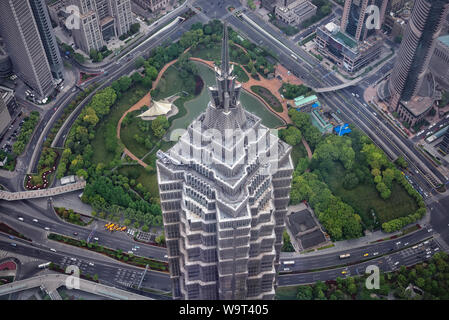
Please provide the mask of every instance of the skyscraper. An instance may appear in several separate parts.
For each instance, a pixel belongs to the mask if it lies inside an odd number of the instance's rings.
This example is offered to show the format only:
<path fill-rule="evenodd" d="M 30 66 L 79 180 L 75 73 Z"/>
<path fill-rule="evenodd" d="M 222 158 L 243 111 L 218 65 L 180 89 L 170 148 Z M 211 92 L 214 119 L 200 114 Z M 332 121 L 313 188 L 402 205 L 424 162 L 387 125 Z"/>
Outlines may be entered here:
<path fill-rule="evenodd" d="M 53 77 L 57 79 L 63 79 L 63 65 L 59 50 L 53 30 L 48 11 L 46 4 L 44 0 L 30 0 L 30 3 L 33 13 L 42 41 Z"/>
<path fill-rule="evenodd" d="M 384 23 L 383 22 L 388 0 L 346 0 L 345 3 L 341 21 L 341 30 L 351 36 L 357 41 L 364 41 L 368 37 L 374 33 L 377 29 L 370 29 L 366 27 L 366 22 L 369 16 L 369 11 L 366 10 L 369 5 L 375 5 L 379 10 L 379 14 L 380 24 Z"/>
<path fill-rule="evenodd" d="M 79 8 L 80 18 L 80 24 L 79 28 L 74 28 L 72 32 L 74 40 L 77 46 L 86 53 L 89 54 L 91 50 L 100 50 L 104 45 L 103 39 L 100 26 L 100 20 L 97 11 L 96 2 L 93 0 L 72 0 L 72 3 Z"/>
<path fill-rule="evenodd" d="M 449 8 L 449 0 L 416 0 L 412 11 L 412 15 L 406 28 L 394 69 L 393 69 L 389 83 L 389 88 L 391 96 L 390 109 L 396 111 L 401 101 L 407 102 L 417 95 L 422 88 L 428 69 L 429 64 L 436 44 L 436 40 L 440 34 L 443 22 L 447 15 Z"/>
<path fill-rule="evenodd" d="M 133 22 L 131 7 L 131 0 L 71 0 L 73 4 L 80 8 L 81 24 L 80 29 L 73 29 L 73 35 L 75 42 L 80 49 L 89 54 L 92 49 L 99 50 L 106 44 L 104 43 L 116 35 L 118 37 L 128 32 Z"/>
<path fill-rule="evenodd" d="M 38 28 L 29 1 L 17 0 L 2 0 L 0 3 L 0 28 L 11 60 L 16 74 L 29 86 L 35 91 L 40 98 L 46 97 L 50 95 L 54 89 L 53 79 L 50 67 Z"/>
<path fill-rule="evenodd" d="M 209 87 L 210 100 L 206 110 L 187 129 L 176 144 L 166 152 L 158 151 L 157 172 L 173 294 L 173 299 L 273 299 L 277 282 L 277 272 L 291 184 L 293 165 L 290 155 L 291 147 L 278 139 L 261 123 L 261 119 L 243 109 L 239 98 L 242 86 L 236 82 L 229 63 L 227 36 L 227 26 L 224 30 L 221 67 L 215 67 L 216 86 Z"/>

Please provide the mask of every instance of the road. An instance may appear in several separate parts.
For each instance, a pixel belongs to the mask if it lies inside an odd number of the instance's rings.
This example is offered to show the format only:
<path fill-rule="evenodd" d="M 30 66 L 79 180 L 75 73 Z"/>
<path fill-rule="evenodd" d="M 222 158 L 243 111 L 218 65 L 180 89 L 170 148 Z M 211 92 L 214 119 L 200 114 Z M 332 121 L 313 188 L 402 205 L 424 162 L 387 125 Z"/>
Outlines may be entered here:
<path fill-rule="evenodd" d="M 397 270 L 402 266 L 411 266 L 431 258 L 436 253 L 441 250 L 438 244 L 433 240 L 429 240 L 426 244 L 422 243 L 415 248 L 409 248 L 393 254 L 375 259 L 365 262 L 329 270 L 325 270 L 316 272 L 310 272 L 294 274 L 280 275 L 279 278 L 279 286 L 293 286 L 313 283 L 317 281 L 335 280 L 338 276 L 342 278 L 363 275 L 367 267 L 371 265 L 377 265 L 382 272 L 389 272 Z"/>
<path fill-rule="evenodd" d="M 167 296 L 155 293 L 149 293 L 139 290 L 132 290 L 131 286 L 137 286 L 143 274 L 144 269 L 117 262 L 105 256 L 80 249 L 75 251 L 72 247 L 65 246 L 57 249 L 57 252 L 53 252 L 46 246 L 17 239 L 12 240 L 0 232 L 0 250 L 8 251 L 29 257 L 36 258 L 42 260 L 36 262 L 36 267 L 43 262 L 52 262 L 58 265 L 64 269 L 71 265 L 77 266 L 80 270 L 81 274 L 98 275 L 99 281 L 102 284 L 134 292 L 157 299 L 167 299 Z M 167 292 L 171 291 L 171 283 L 168 274 L 154 271 L 148 270 L 142 283 L 143 288 L 151 289 L 161 292 Z M 11 246 L 12 241 L 16 246 Z"/>

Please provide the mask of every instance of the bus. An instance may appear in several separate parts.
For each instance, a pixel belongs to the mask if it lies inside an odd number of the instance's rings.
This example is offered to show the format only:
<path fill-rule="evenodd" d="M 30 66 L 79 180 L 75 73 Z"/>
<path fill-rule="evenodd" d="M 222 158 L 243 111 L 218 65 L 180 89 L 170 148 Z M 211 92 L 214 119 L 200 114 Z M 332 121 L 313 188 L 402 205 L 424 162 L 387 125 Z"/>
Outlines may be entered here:
<path fill-rule="evenodd" d="M 294 265 L 295 263 L 295 261 L 283 261 L 283 264 L 286 265 Z"/>
<path fill-rule="evenodd" d="M 49 267 L 51 263 L 52 262 L 48 262 L 43 264 L 38 265 L 38 267 L 39 269 L 43 269 Z"/>
<path fill-rule="evenodd" d="M 346 254 L 339 255 L 339 258 L 342 259 L 349 258 L 350 256 L 350 254 L 348 253 Z"/>

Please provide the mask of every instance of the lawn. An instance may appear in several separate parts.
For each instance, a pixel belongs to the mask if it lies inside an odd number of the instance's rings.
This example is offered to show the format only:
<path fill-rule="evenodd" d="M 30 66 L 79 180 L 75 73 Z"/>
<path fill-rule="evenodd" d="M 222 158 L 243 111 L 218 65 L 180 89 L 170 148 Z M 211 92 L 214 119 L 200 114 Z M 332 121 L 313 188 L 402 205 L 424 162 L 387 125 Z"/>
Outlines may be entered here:
<path fill-rule="evenodd" d="M 157 143 L 159 139 L 153 136 L 152 132 L 142 132 L 137 125 L 139 121 L 145 121 L 135 117 L 142 112 L 140 111 L 133 111 L 131 114 L 131 122 L 124 128 L 122 124 L 121 133 L 121 140 L 129 151 L 131 152 L 139 158 L 141 158 L 148 153 L 151 149 L 147 148 L 144 144 L 138 143 L 134 138 L 135 135 L 141 136 L 145 138 L 149 135 L 153 146 Z"/>
<path fill-rule="evenodd" d="M 418 208 L 416 203 L 399 184 L 393 181 L 392 194 L 388 200 L 383 200 L 379 195 L 374 184 L 361 184 L 352 190 L 347 190 L 342 187 L 342 182 L 344 177 L 345 171 L 343 167 L 339 162 L 335 162 L 335 167 L 330 174 L 327 183 L 332 192 L 353 207 L 357 213 L 361 216 L 364 223 L 368 226 L 373 226 L 373 219 L 371 215 L 371 210 L 373 208 L 381 224 L 396 218 L 405 216 L 414 213 Z"/>
<path fill-rule="evenodd" d="M 296 300 L 296 298 L 298 291 L 298 287 L 296 286 L 290 286 L 286 287 L 279 287 L 276 289 L 275 296 L 275 300 Z"/>
<path fill-rule="evenodd" d="M 281 102 L 267 89 L 261 86 L 251 86 L 251 90 L 256 93 L 267 103 L 277 112 L 282 112 L 283 108 Z"/>
<path fill-rule="evenodd" d="M 106 150 L 104 138 L 108 124 L 111 124 L 114 128 L 114 133 L 119 120 L 126 111 L 143 97 L 148 91 L 142 86 L 138 85 L 134 85 L 131 89 L 122 95 L 111 108 L 110 112 L 101 122 L 98 126 L 95 136 L 91 143 L 94 151 L 93 160 L 94 164 L 103 163 L 108 163 L 114 158 L 114 154 Z"/>
<path fill-rule="evenodd" d="M 238 65 L 234 65 L 234 73 L 237 77 L 237 81 L 241 82 L 239 83 L 244 83 L 250 80 L 249 79 L 249 78 L 245 71 Z"/>
<path fill-rule="evenodd" d="M 211 61 L 221 61 L 221 44 L 218 44 L 212 48 L 207 48 L 202 45 L 198 45 L 195 49 L 190 51 L 193 57 L 195 57 L 206 60 Z M 233 45 L 230 49 L 230 61 L 238 63 L 242 65 L 245 61 L 240 58 L 245 55 L 246 55 L 244 51 L 239 47 Z M 236 51 L 237 53 L 233 59 L 232 51 Z"/>
<path fill-rule="evenodd" d="M 159 198 L 158 186 L 156 173 L 148 173 L 142 166 L 138 165 L 133 165 L 131 166 L 124 166 L 118 169 L 119 174 L 126 175 L 129 179 L 136 177 L 136 183 L 141 183 L 146 190 L 150 192 L 151 196 L 155 198 Z"/>
<path fill-rule="evenodd" d="M 184 86 L 185 81 L 195 82 L 194 76 L 191 74 L 187 80 L 182 79 L 179 75 L 179 73 L 175 66 L 170 66 L 164 73 L 160 80 L 156 89 L 152 94 L 152 98 L 155 100 L 159 100 L 177 94 L 181 95 L 182 91 L 185 90 L 185 84 Z"/>

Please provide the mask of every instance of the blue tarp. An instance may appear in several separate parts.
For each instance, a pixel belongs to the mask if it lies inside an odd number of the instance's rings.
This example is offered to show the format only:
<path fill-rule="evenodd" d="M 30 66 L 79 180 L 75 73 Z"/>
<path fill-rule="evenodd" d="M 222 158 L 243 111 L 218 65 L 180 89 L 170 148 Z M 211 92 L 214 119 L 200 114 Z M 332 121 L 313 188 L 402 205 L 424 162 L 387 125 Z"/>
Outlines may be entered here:
<path fill-rule="evenodd" d="M 319 102 L 315 102 L 312 106 L 314 108 L 316 108 L 320 106 L 320 103 Z"/>
<path fill-rule="evenodd" d="M 352 130 L 350 129 L 348 124 L 344 124 L 343 126 L 336 126 L 334 129 L 334 130 L 337 134 L 337 135 L 341 136 L 351 132 Z"/>

